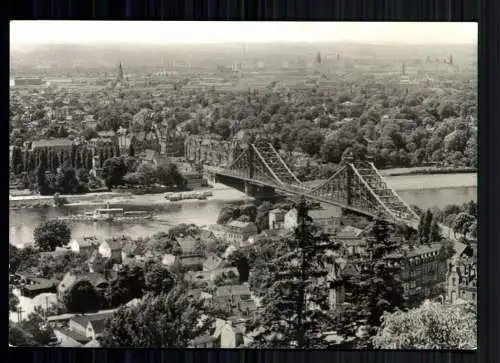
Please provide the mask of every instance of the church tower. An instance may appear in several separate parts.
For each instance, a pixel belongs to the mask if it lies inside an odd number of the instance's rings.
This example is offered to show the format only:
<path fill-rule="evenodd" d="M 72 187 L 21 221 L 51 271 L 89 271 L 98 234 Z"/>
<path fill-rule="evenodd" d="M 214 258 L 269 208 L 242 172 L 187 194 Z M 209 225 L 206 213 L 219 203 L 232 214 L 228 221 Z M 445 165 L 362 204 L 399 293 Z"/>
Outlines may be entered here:
<path fill-rule="evenodd" d="M 122 65 L 121 62 L 120 62 L 118 66 L 118 78 L 117 76 L 118 81 L 122 82 L 124 78 Z"/>

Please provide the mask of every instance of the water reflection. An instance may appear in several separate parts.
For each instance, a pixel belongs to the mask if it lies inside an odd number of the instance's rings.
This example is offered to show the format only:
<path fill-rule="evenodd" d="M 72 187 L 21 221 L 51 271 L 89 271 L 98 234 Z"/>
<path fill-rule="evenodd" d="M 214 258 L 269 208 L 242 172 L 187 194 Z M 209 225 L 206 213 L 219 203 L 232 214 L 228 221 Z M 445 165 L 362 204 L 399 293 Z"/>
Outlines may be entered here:
<path fill-rule="evenodd" d="M 184 223 L 193 223 L 199 225 L 207 225 L 215 223 L 220 209 L 226 204 L 240 204 L 244 202 L 226 201 L 197 201 L 174 203 L 160 206 L 144 205 L 138 205 L 112 204 L 112 207 L 124 208 L 126 210 L 155 210 L 157 220 L 139 224 L 80 223 L 72 223 L 72 237 L 77 237 L 85 235 L 94 235 L 104 238 L 119 235 L 126 235 L 134 237 L 144 237 L 159 231 L 166 230 L 171 224 Z M 42 221 L 53 217 L 86 211 L 92 211 L 96 206 L 90 207 L 75 207 L 14 210 L 10 210 L 10 241 L 15 244 L 21 244 L 32 243 L 33 229 Z M 413 190 L 399 190 L 398 194 L 409 204 L 416 205 L 423 209 L 435 207 L 442 208 L 449 204 L 460 204 L 472 200 L 477 200 L 477 187 L 472 187 L 448 188 Z"/>

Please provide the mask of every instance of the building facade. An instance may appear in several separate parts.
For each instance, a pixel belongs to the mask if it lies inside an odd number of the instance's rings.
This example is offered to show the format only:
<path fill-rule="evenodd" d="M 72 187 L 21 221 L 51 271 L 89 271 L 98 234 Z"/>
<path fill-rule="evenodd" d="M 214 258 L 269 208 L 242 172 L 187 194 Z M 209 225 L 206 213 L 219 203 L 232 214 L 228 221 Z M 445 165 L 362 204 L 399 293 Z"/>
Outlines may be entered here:
<path fill-rule="evenodd" d="M 477 262 L 469 258 L 461 258 L 449 263 L 448 267 L 447 282 L 447 289 L 446 300 L 451 303 L 455 303 L 459 299 L 467 301 L 476 302 L 477 300 Z"/>

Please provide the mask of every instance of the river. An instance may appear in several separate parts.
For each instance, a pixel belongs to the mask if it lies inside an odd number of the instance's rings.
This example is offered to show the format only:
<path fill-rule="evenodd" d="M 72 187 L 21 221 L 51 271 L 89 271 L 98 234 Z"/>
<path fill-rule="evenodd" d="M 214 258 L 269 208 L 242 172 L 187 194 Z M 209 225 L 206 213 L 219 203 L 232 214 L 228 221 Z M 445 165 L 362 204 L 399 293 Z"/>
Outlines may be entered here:
<path fill-rule="evenodd" d="M 214 189 L 214 197 L 204 201 L 194 200 L 164 204 L 162 195 L 150 196 L 145 197 L 137 196 L 134 201 L 125 203 L 118 198 L 111 200 L 111 207 L 122 207 L 127 210 L 155 210 L 156 219 L 143 224 L 76 223 L 72 224 L 72 237 L 77 237 L 85 235 L 95 235 L 102 238 L 120 235 L 126 235 L 134 237 L 144 237 L 159 231 L 166 231 L 170 225 L 180 223 L 193 223 L 201 226 L 215 223 L 220 210 L 226 204 L 244 204 L 245 194 L 219 184 Z M 412 175 L 384 177 L 389 185 L 394 188 L 405 202 L 422 208 L 441 207 L 451 204 L 459 204 L 472 200 L 477 201 L 477 187 L 476 174 L 470 174 Z M 22 245 L 33 242 L 33 229 L 42 221 L 47 218 L 85 211 L 91 211 L 99 206 L 73 206 L 58 208 L 10 210 L 10 241 L 16 245 Z"/>

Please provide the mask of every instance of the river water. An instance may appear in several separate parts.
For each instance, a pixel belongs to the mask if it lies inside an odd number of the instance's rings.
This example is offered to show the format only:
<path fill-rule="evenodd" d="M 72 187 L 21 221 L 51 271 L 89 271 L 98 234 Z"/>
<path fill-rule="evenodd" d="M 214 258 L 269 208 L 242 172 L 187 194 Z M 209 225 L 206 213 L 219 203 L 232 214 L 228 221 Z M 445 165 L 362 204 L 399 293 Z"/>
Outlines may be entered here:
<path fill-rule="evenodd" d="M 135 201 L 125 203 L 118 198 L 110 201 L 112 207 L 122 207 L 126 210 L 154 210 L 156 219 L 142 224 L 76 223 L 71 225 L 73 238 L 85 235 L 93 235 L 103 238 L 120 235 L 127 235 L 135 238 L 148 236 L 159 231 L 166 231 L 170 225 L 180 223 L 193 223 L 201 226 L 215 223 L 221 208 L 228 204 L 244 204 L 245 195 L 236 190 L 220 185 L 216 185 L 213 197 L 203 201 L 187 201 L 165 204 L 162 195 L 142 197 L 135 197 Z M 477 189 L 476 174 L 444 174 L 440 175 L 422 175 L 386 176 L 386 180 L 408 204 L 416 205 L 421 208 L 442 207 L 451 204 L 459 204 L 472 200 L 477 201 Z M 33 230 L 41 222 L 47 218 L 93 210 L 100 206 L 72 206 L 59 208 L 10 210 L 10 241 L 17 246 L 33 242 Z"/>

